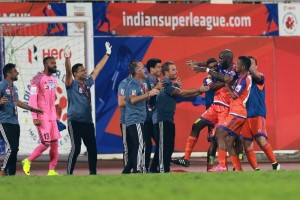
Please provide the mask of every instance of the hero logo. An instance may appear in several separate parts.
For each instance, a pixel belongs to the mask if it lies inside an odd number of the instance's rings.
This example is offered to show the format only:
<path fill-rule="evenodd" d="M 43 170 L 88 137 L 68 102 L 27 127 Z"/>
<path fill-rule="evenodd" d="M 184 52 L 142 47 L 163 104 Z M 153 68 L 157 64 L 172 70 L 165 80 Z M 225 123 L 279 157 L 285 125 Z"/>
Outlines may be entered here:
<path fill-rule="evenodd" d="M 38 61 L 37 52 L 37 48 L 34 44 L 32 49 L 28 48 L 28 62 L 31 63 L 32 63 L 32 59 L 33 59 L 37 62 Z"/>
<path fill-rule="evenodd" d="M 48 49 L 42 49 L 41 53 L 40 55 L 37 46 L 33 45 L 33 47 L 32 48 L 28 48 L 28 62 L 32 64 L 34 60 L 36 62 L 38 61 L 38 57 L 42 56 L 42 59 L 48 56 L 52 56 L 56 59 L 60 59 L 58 60 L 64 59 L 64 50 L 63 48 L 59 49 L 54 48 Z M 72 52 L 70 52 L 70 59 L 72 56 Z"/>
<path fill-rule="evenodd" d="M 289 12 L 284 15 L 282 23 L 284 28 L 285 32 L 289 34 L 293 34 L 296 31 L 298 22 L 297 19 L 297 18 L 294 13 L 290 12 Z"/>

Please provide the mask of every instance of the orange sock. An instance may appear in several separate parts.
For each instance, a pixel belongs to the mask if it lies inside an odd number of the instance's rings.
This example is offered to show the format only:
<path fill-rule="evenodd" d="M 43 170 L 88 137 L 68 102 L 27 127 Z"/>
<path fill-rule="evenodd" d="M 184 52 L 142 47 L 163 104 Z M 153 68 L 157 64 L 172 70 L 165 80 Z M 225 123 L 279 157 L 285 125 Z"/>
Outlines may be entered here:
<path fill-rule="evenodd" d="M 227 153 L 227 152 L 222 150 L 218 150 L 218 157 L 219 165 L 223 167 L 227 167 L 226 157 Z"/>
<path fill-rule="evenodd" d="M 227 153 L 226 151 L 225 161 L 225 165 L 228 170 L 228 164 L 227 157 Z"/>
<path fill-rule="evenodd" d="M 237 172 L 238 171 L 243 171 L 241 165 L 241 163 L 238 157 L 239 156 L 230 156 L 230 159 L 233 165 Z"/>
<path fill-rule="evenodd" d="M 194 147 L 197 142 L 198 138 L 193 136 L 189 136 L 187 140 L 186 146 L 185 149 L 185 153 L 184 157 L 185 159 L 190 160 L 190 157 Z"/>
<path fill-rule="evenodd" d="M 257 161 L 256 156 L 253 149 L 249 150 L 251 151 L 246 152 L 246 155 L 249 163 L 253 169 L 258 169 L 259 167 Z"/>
<path fill-rule="evenodd" d="M 267 156 L 271 163 L 275 163 L 277 161 L 273 152 L 273 150 L 272 146 L 268 143 L 266 145 L 262 147 L 262 149 L 264 152 L 266 156 Z"/>

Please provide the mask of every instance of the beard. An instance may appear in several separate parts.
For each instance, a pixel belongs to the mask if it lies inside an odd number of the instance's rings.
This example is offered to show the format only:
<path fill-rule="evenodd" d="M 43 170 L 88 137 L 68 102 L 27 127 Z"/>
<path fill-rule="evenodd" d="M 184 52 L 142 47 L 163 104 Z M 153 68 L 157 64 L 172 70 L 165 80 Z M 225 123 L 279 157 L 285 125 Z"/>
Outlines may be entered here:
<path fill-rule="evenodd" d="M 52 73 L 52 74 L 57 72 L 58 71 L 54 68 L 48 68 L 48 72 Z"/>

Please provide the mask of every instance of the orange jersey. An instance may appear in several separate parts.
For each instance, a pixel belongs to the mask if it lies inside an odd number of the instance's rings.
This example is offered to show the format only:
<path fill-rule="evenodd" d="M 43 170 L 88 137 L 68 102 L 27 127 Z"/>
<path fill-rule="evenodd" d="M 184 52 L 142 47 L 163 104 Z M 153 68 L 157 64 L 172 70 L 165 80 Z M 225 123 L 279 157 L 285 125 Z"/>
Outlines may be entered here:
<path fill-rule="evenodd" d="M 238 94 L 238 98 L 235 99 L 231 99 L 230 105 L 230 109 L 229 114 L 244 118 L 247 118 L 246 103 L 250 94 L 250 93 L 252 82 L 251 76 L 247 73 L 246 75 L 239 76 L 239 77 L 235 82 L 233 86 L 234 92 L 237 96 Z"/>

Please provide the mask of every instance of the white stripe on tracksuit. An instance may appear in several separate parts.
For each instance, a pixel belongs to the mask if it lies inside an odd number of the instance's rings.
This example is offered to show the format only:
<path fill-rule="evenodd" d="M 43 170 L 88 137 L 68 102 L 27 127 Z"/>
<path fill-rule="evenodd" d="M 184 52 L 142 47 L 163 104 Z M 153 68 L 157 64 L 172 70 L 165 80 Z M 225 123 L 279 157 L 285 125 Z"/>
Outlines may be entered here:
<path fill-rule="evenodd" d="M 5 132 L 3 127 L 1 123 L 0 126 L 0 131 L 7 146 L 5 147 L 7 147 L 7 151 L 2 165 L 1 170 L 4 170 L 6 168 L 9 157 L 10 159 L 11 152 L 11 148 Z"/>
<path fill-rule="evenodd" d="M 141 126 L 140 124 L 136 124 L 137 128 L 139 144 L 137 160 L 137 169 L 138 171 L 143 172 L 145 169 L 145 155 L 144 146 L 145 146 L 144 144 L 143 135 L 142 131 Z"/>
<path fill-rule="evenodd" d="M 69 159 L 68 165 L 67 168 L 67 173 L 70 173 L 71 168 L 72 164 L 73 157 L 75 152 L 75 146 L 74 137 L 73 128 L 71 122 L 68 122 L 68 127 L 70 136 L 71 146 L 71 151 L 68 159 Z"/>
<path fill-rule="evenodd" d="M 163 154 L 164 146 L 163 142 L 164 144 L 163 133 L 164 133 L 163 128 L 163 122 L 159 122 L 159 164 L 160 172 L 163 173 L 164 173 L 164 163 Z"/>
<path fill-rule="evenodd" d="M 124 152 L 123 158 L 124 162 L 125 167 L 126 166 L 128 162 L 128 147 L 126 139 L 126 124 L 121 124 L 123 136 L 123 140 Z"/>

